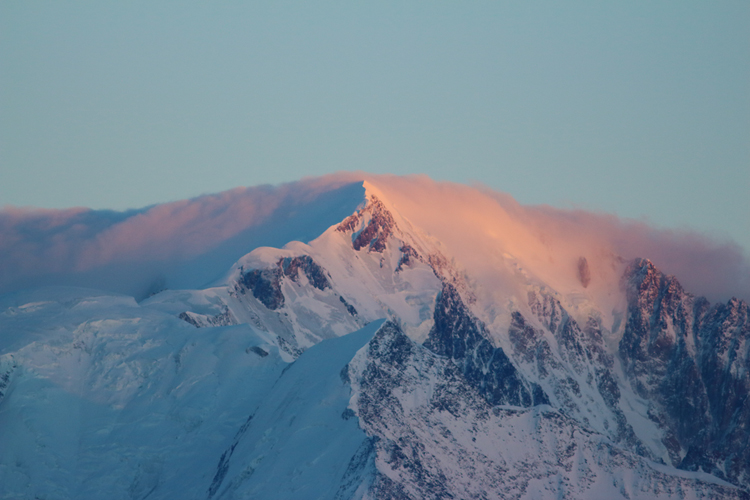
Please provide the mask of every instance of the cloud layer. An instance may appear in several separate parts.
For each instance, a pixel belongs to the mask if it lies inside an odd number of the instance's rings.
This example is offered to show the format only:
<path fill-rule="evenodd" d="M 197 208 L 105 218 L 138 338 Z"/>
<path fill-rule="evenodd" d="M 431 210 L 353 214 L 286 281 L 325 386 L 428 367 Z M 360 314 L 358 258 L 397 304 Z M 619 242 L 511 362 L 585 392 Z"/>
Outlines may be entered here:
<path fill-rule="evenodd" d="M 0 212 L 0 293 L 41 285 L 69 285 L 93 287 L 141 296 L 156 287 L 200 287 L 227 271 L 234 261 L 257 246 L 281 246 L 291 240 L 309 241 L 353 211 L 363 199 L 362 184 L 351 184 L 345 176 L 329 176 L 276 186 L 238 188 L 225 192 L 124 212 L 82 209 L 50 210 L 7 208 Z"/>
<path fill-rule="evenodd" d="M 475 271 L 475 276 L 495 279 L 484 272 L 486 264 L 510 255 L 556 289 L 561 290 L 578 285 L 577 266 L 580 257 L 586 257 L 594 273 L 593 279 L 618 280 L 622 268 L 615 263 L 638 257 L 650 258 L 663 272 L 676 275 L 687 291 L 716 300 L 726 300 L 733 296 L 750 300 L 750 264 L 741 247 L 731 242 L 718 242 L 696 232 L 658 229 L 643 222 L 621 219 L 613 215 L 576 210 L 562 210 L 547 206 L 522 206 L 510 196 L 484 187 L 435 182 L 425 176 L 400 177 L 390 176 L 369 176 L 369 180 L 378 186 L 404 216 L 443 242 L 462 263 Z"/>
<path fill-rule="evenodd" d="M 397 209 L 413 223 L 442 241 L 466 266 L 481 269 L 482 263 L 508 253 L 540 274 L 550 285 L 563 287 L 575 272 L 577 260 L 584 255 L 592 265 L 593 275 L 605 273 L 614 258 L 648 257 L 665 272 L 675 274 L 688 290 L 722 301 L 732 296 L 750 299 L 750 266 L 740 247 L 731 243 L 716 242 L 694 232 L 658 230 L 644 223 L 619 219 L 613 215 L 555 209 L 547 206 L 521 206 L 511 196 L 484 188 L 437 182 L 423 176 L 376 176 L 360 173 L 342 173 L 282 185 L 239 188 L 216 194 L 124 212 L 81 209 L 53 210 L 6 208 L 0 212 L 0 293 L 49 284 L 85 286 L 142 296 L 160 287 L 191 288 L 203 286 L 226 272 L 234 261 L 257 246 L 282 246 L 290 240 L 309 241 L 354 211 L 364 197 L 362 179 L 378 187 Z"/>

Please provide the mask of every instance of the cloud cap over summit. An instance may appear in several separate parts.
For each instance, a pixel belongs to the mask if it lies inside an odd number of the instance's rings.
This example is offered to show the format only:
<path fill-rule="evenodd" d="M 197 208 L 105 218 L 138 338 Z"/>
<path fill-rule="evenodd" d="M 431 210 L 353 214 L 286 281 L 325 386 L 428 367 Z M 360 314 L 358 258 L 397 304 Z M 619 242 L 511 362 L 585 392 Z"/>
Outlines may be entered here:
<path fill-rule="evenodd" d="M 235 260 L 259 246 L 282 246 L 291 240 L 310 241 L 357 209 L 364 200 L 363 179 L 376 187 L 402 215 L 419 228 L 442 242 L 453 255 L 479 269 L 483 260 L 510 254 L 549 280 L 576 278 L 579 258 L 586 257 L 596 278 L 596 267 L 609 259 L 649 258 L 667 273 L 675 274 L 688 290 L 715 300 L 750 297 L 750 265 L 738 244 L 714 241 L 693 231 L 656 229 L 643 222 L 620 219 L 613 215 L 541 206 L 522 206 L 509 195 L 481 187 L 434 181 L 425 176 L 398 177 L 359 173 L 334 174 L 275 186 L 238 188 L 220 193 L 123 212 L 83 209 L 47 210 L 7 207 L 0 212 L 0 293 L 44 285 L 76 285 L 115 291 L 141 297 L 160 288 L 198 288 L 223 275 Z"/>

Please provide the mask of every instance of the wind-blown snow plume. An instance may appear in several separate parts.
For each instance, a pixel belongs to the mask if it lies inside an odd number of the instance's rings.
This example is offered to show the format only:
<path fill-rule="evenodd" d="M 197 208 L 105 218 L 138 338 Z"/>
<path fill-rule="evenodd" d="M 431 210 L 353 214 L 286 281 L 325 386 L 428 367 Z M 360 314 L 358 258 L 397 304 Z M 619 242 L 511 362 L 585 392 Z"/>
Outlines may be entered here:
<path fill-rule="evenodd" d="M 291 240 L 308 240 L 317 236 L 329 226 L 352 212 L 361 201 L 363 194 L 361 185 L 349 184 L 344 176 L 330 176 L 276 186 L 238 188 L 225 192 L 123 212 L 77 208 L 62 210 L 46 210 L 9 207 L 0 212 L 0 293 L 27 287 L 51 284 L 68 284 L 106 289 L 140 296 L 154 287 L 199 287 L 226 271 L 236 259 L 258 245 L 280 246 Z"/>
<path fill-rule="evenodd" d="M 688 289 L 717 300 L 733 296 L 750 297 L 750 266 L 740 247 L 731 243 L 718 243 L 696 233 L 655 229 L 642 222 L 622 220 L 612 215 L 555 209 L 547 206 L 522 206 L 509 196 L 485 188 L 435 182 L 424 176 L 399 177 L 352 173 L 342 173 L 273 187 L 238 188 L 221 193 L 124 212 L 85 209 L 49 210 L 6 208 L 0 212 L 0 293 L 43 284 L 70 284 L 102 288 L 141 296 L 158 287 L 200 287 L 224 272 L 239 257 L 258 246 L 281 246 L 292 240 L 309 241 L 354 211 L 363 200 L 362 179 L 376 186 L 398 211 L 415 225 L 444 243 L 451 253 L 467 265 L 481 269 L 485 262 L 511 258 L 520 265 L 532 268 L 544 281 L 564 289 L 578 282 L 578 262 L 585 257 L 590 268 L 592 288 L 598 279 L 613 272 L 618 258 L 648 257 L 667 272 L 679 275 Z"/>
<path fill-rule="evenodd" d="M 648 258 L 667 273 L 678 275 L 687 289 L 713 300 L 725 300 L 733 296 L 750 298 L 750 263 L 739 246 L 731 242 L 718 242 L 692 231 L 657 229 L 643 222 L 623 219 L 613 215 L 576 210 L 564 210 L 546 206 L 522 206 L 510 196 L 482 186 L 473 187 L 433 181 L 425 176 L 401 177 L 369 177 L 401 213 L 413 223 L 443 242 L 464 265 L 477 267 L 479 278 L 486 263 L 509 257 L 535 272 L 546 282 L 561 291 L 579 285 L 578 264 L 581 257 L 587 258 L 593 286 L 604 277 L 612 278 L 618 261 L 641 257 Z"/>

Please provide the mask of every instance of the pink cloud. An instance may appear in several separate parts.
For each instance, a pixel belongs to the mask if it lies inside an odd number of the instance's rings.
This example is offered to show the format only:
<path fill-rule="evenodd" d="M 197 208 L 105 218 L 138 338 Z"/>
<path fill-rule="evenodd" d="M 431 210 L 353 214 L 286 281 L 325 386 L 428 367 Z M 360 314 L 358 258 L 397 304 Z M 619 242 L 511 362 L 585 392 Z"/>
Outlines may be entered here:
<path fill-rule="evenodd" d="M 657 229 L 641 221 L 622 219 L 610 214 L 558 209 L 548 206 L 523 206 L 507 194 L 497 192 L 483 186 L 472 187 L 434 181 L 425 176 L 398 177 L 368 175 L 368 180 L 378 186 L 404 216 L 445 243 L 465 266 L 478 267 L 504 253 L 511 254 L 539 273 L 550 284 L 565 286 L 568 282 L 577 280 L 577 261 L 584 255 L 602 276 L 610 272 L 613 259 L 649 258 L 664 272 L 676 275 L 687 290 L 714 300 L 725 300 L 731 297 L 750 298 L 750 263 L 741 248 L 736 243 L 717 241 L 693 231 Z"/>
<path fill-rule="evenodd" d="M 740 247 L 730 242 L 717 242 L 694 232 L 656 229 L 642 222 L 621 219 L 612 215 L 575 210 L 562 210 L 546 206 L 522 206 L 510 196 L 478 185 L 474 187 L 433 181 L 424 175 L 403 177 L 356 172 L 335 174 L 282 185 L 241 188 L 127 212 L 97 211 L 80 208 L 64 210 L 44 210 L 7 207 L 0 211 L 0 293 L 48 283 L 86 285 L 135 294 L 156 279 L 166 279 L 168 285 L 199 286 L 258 245 L 280 246 L 292 239 L 311 239 L 352 212 L 362 200 L 362 179 L 375 184 L 406 218 L 440 240 L 468 265 L 482 266 L 482 259 L 493 259 L 503 253 L 513 254 L 552 280 L 573 278 L 579 257 L 586 256 L 595 272 L 603 273 L 612 256 L 649 258 L 664 271 L 676 275 L 688 290 L 722 301 L 730 296 L 750 297 L 750 266 Z"/>
<path fill-rule="evenodd" d="M 0 292 L 48 283 L 74 283 L 107 288 L 107 274 L 114 274 L 122 282 L 122 269 L 127 268 L 129 273 L 143 274 L 140 281 L 156 280 L 155 274 L 169 274 L 155 269 L 173 269 L 202 257 L 204 268 L 208 256 L 242 235 L 253 245 L 252 228 L 269 224 L 275 218 L 281 218 L 278 228 L 262 227 L 260 244 L 285 244 L 283 223 L 289 226 L 290 236 L 307 233 L 298 220 L 305 219 L 304 206 L 314 204 L 325 206 L 327 197 L 349 184 L 348 176 L 329 176 L 276 186 L 241 188 L 127 212 L 99 211 L 80 208 L 64 210 L 47 210 L 6 207 L 0 213 Z M 333 216 L 346 216 L 360 201 L 354 193 L 338 193 L 346 211 Z M 222 263 L 228 268 L 234 260 L 253 249 L 239 247 L 233 258 L 224 256 Z M 132 286 L 122 287 L 114 283 L 110 289 L 134 293 Z M 325 220 L 317 221 L 320 231 L 325 230 Z M 96 270 L 103 270 L 104 275 L 96 277 Z M 311 238 L 318 234 L 306 234 Z"/>

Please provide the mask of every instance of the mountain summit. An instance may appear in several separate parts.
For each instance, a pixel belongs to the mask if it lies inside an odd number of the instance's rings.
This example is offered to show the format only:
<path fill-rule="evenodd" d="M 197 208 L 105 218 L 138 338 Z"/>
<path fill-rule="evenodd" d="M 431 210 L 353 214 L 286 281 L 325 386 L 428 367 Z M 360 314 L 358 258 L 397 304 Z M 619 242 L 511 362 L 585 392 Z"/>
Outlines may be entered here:
<path fill-rule="evenodd" d="M 301 499 L 566 498 L 750 498 L 750 370 L 750 306 L 737 298 L 713 304 L 686 291 L 677 279 L 632 250 L 661 242 L 659 258 L 669 255 L 675 240 L 604 217 L 525 207 L 486 190 L 437 183 L 421 178 L 370 178 L 365 182 L 320 181 L 310 183 L 306 205 L 270 214 L 260 226 L 267 242 L 303 229 L 311 215 L 323 230 L 305 242 L 289 240 L 282 247 L 254 246 L 207 287 L 162 290 L 139 302 L 126 295 L 73 287 L 46 287 L 0 295 L 0 496 L 11 498 L 297 498 Z M 708 250 L 682 249 L 677 269 Z"/>

